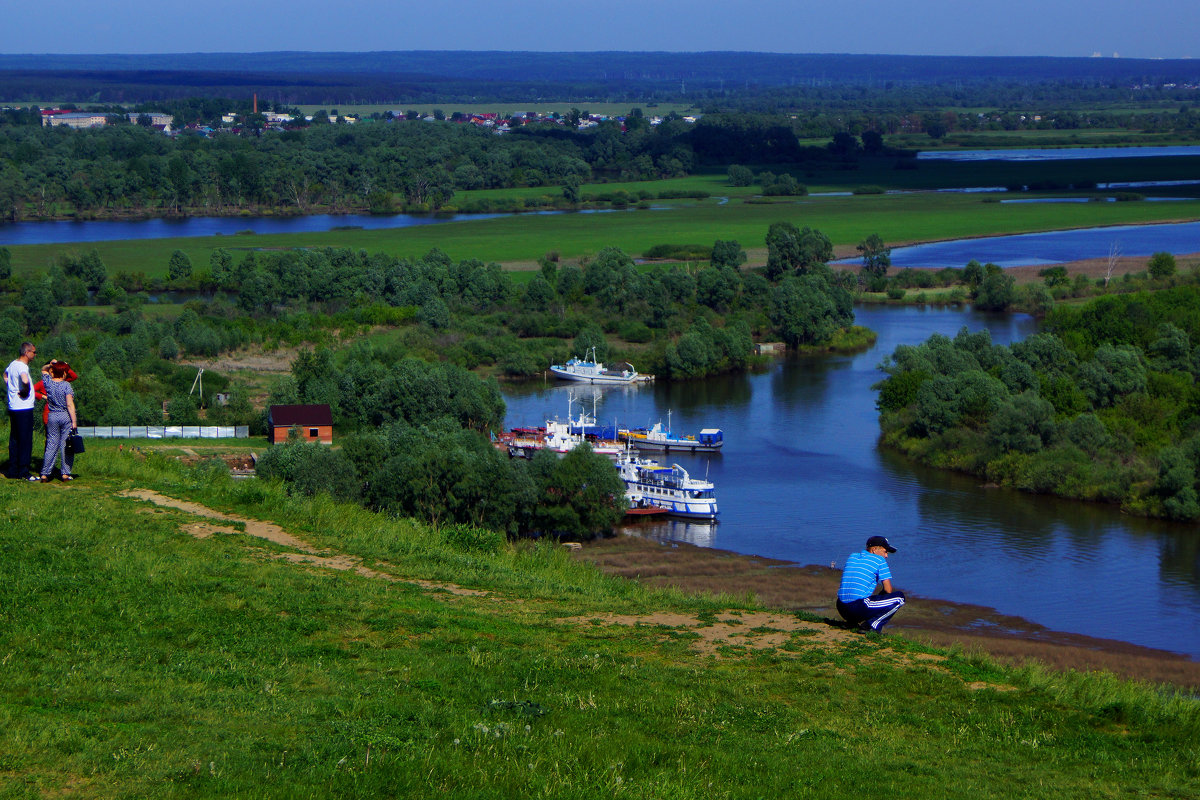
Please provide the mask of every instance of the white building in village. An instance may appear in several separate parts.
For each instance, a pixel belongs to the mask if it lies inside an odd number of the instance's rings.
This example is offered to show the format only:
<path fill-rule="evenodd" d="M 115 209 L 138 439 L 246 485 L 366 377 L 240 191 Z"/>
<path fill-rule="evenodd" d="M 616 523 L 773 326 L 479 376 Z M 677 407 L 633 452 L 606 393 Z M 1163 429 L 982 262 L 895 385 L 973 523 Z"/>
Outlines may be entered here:
<path fill-rule="evenodd" d="M 43 114 L 43 124 L 47 126 L 64 126 L 76 129 L 102 127 L 107 124 L 107 114 L 90 112 L 64 112 L 51 114 Z"/>

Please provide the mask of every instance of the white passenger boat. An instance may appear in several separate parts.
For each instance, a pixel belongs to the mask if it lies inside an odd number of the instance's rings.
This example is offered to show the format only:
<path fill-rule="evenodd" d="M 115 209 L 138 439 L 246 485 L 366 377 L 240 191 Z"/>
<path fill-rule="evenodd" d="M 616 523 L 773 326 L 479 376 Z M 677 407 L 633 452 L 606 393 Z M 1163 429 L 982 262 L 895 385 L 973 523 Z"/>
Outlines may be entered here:
<path fill-rule="evenodd" d="M 714 485 L 706 480 L 693 479 L 685 469 L 676 463 L 668 466 L 630 454 L 624 454 L 617 460 L 617 467 L 626 488 L 626 498 L 631 508 L 644 508 L 655 507 L 663 509 L 670 515 L 688 518 L 715 519 L 718 513 Z"/>
<path fill-rule="evenodd" d="M 648 380 L 653 376 L 641 376 L 631 364 L 625 363 L 619 368 L 608 368 L 597 360 L 595 347 L 586 352 L 583 359 L 574 356 L 564 364 L 550 366 L 550 372 L 557 377 L 567 380 L 598 384 L 628 384 Z"/>

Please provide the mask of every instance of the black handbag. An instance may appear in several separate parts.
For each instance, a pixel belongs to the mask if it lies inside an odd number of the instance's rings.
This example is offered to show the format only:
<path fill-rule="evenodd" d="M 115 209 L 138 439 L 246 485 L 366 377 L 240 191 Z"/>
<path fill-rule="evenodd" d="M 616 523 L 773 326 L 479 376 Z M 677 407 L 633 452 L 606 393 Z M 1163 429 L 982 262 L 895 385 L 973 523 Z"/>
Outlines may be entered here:
<path fill-rule="evenodd" d="M 66 444 L 66 452 L 73 455 L 85 452 L 85 447 L 82 435 L 75 431 L 67 437 Z"/>

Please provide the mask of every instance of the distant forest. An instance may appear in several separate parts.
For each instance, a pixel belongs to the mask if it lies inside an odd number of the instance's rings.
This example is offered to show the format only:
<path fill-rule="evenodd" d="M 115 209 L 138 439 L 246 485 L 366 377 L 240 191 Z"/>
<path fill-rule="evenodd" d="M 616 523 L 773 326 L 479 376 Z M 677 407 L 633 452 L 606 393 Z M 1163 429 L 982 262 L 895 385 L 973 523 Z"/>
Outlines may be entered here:
<path fill-rule="evenodd" d="M 279 52 L 273 53 L 123 55 L 0 55 L 0 102 L 65 100 L 98 103 L 142 102 L 200 96 L 240 97 L 256 92 L 261 100 L 287 105 L 588 102 L 686 102 L 717 108 L 767 110 L 797 106 L 837 108 L 865 101 L 878 108 L 912 105 L 913 96 L 929 107 L 959 105 L 967 101 L 986 105 L 1051 104 L 1062 107 L 1071 102 L 1161 101 L 1166 103 L 1193 102 L 1200 79 L 1200 64 L 1194 61 L 1095 58 L 983 57 L 734 53 L 654 53 L 608 52 L 568 53 L 426 51 L 418 52 L 334 53 Z"/>

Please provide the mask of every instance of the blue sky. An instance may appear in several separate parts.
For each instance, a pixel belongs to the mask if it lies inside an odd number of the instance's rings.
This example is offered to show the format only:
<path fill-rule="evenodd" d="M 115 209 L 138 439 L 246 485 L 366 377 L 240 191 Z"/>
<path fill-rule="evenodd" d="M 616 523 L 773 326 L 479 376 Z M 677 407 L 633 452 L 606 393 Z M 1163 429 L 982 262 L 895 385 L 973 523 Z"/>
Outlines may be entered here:
<path fill-rule="evenodd" d="M 1200 58 L 1200 3 L 1193 0 L 1025 0 L 977 3 L 966 0 L 869 0 L 835 3 L 799 0 L 623 0 L 583 3 L 561 0 L 303 0 L 126 0 L 114 3 L 79 0 L 0 0 L 0 53 L 123 53 L 412 50 L 681 51 L 726 50 L 801 53 L 865 53 L 971 55 L 1119 56 L 1139 58 Z"/>

